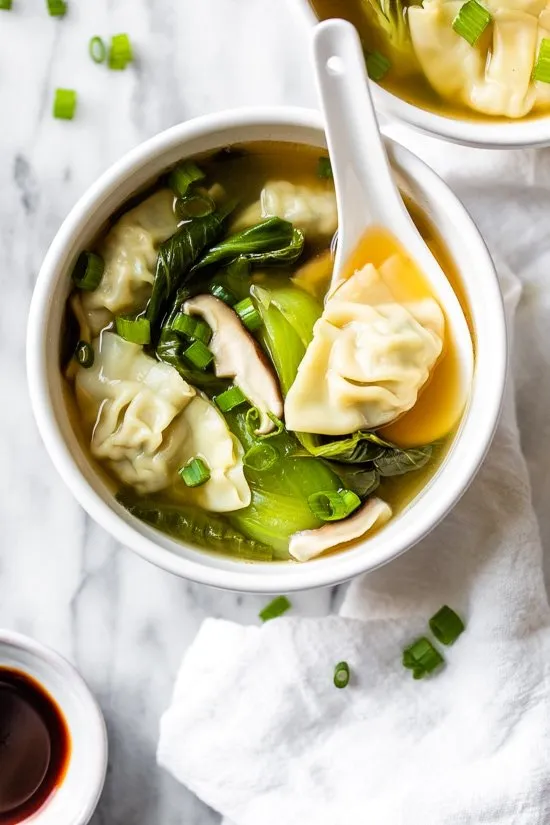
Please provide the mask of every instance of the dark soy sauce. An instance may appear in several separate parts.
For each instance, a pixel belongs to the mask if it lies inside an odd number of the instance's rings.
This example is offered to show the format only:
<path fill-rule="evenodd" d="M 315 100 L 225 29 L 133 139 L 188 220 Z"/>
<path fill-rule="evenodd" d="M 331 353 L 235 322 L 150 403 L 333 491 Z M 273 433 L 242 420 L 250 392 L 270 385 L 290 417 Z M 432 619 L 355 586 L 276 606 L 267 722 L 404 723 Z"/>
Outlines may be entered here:
<path fill-rule="evenodd" d="M 35 813 L 45 802 L 64 777 L 70 756 L 70 736 L 64 717 L 54 701 L 40 684 L 22 672 L 0 667 L 0 825 L 16 825 Z"/>

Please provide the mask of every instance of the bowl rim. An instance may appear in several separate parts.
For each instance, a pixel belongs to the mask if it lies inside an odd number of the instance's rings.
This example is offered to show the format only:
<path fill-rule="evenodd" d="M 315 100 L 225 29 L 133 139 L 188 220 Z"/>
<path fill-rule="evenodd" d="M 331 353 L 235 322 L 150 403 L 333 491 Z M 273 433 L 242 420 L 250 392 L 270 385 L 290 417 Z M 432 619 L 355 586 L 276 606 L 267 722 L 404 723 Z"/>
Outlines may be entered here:
<path fill-rule="evenodd" d="M 515 149 L 544 146 L 550 144 L 550 115 L 523 119 L 486 120 L 464 119 L 441 115 L 411 103 L 371 81 L 371 86 L 376 110 L 390 119 L 406 125 L 415 130 L 447 141 L 473 147 L 491 149 Z M 303 23 L 310 27 L 317 25 L 320 21 L 310 4 L 309 0 L 288 0 L 292 8 L 298 11 Z"/>
<path fill-rule="evenodd" d="M 64 250 L 95 208 L 128 177 L 178 146 L 225 130 L 284 127 L 323 134 L 322 115 L 315 110 L 287 107 L 235 109 L 203 116 L 172 127 L 137 146 L 109 168 L 82 196 L 67 216 L 47 252 L 36 283 L 29 314 L 27 341 L 27 370 L 30 398 L 36 422 L 49 455 L 61 476 L 83 508 L 117 540 L 160 568 L 199 583 L 242 592 L 279 593 L 337 584 L 387 563 L 416 544 L 447 514 L 465 491 L 478 469 L 491 442 L 499 417 L 504 391 L 507 362 L 507 339 L 503 304 L 495 268 L 484 241 L 468 213 L 449 187 L 419 158 L 396 141 L 387 141 L 392 154 L 407 164 L 408 173 L 431 191 L 457 225 L 467 229 L 469 247 L 485 276 L 481 281 L 486 292 L 484 302 L 494 307 L 492 318 L 492 352 L 484 360 L 480 386 L 485 394 L 484 401 L 467 412 L 449 454 L 432 479 L 414 500 L 415 506 L 427 495 L 434 481 L 445 475 L 446 484 L 436 498 L 432 496 L 429 519 L 404 520 L 407 510 L 394 521 L 400 525 L 398 547 L 390 524 L 367 544 L 377 541 L 377 553 L 360 546 L 301 564 L 247 563 L 232 561 L 230 570 L 204 564 L 205 551 L 196 550 L 196 559 L 185 558 L 158 543 L 164 538 L 132 517 L 112 499 L 107 502 L 84 476 L 70 450 L 57 421 L 50 396 L 47 372 L 47 329 L 51 303 L 48 296 L 58 280 L 66 275 L 66 267 L 61 266 Z M 457 451 L 466 425 L 471 444 L 468 450 Z M 468 466 L 456 472 L 461 461 Z M 474 414 L 479 417 L 475 424 L 471 419 Z M 481 368 L 478 355 L 477 374 Z"/>
<path fill-rule="evenodd" d="M 108 736 L 104 717 L 98 702 L 84 679 L 75 667 L 63 656 L 52 648 L 27 635 L 10 630 L 0 629 L 0 648 L 4 646 L 12 650 L 15 663 L 7 668 L 19 670 L 31 676 L 48 692 L 52 691 L 52 698 L 59 703 L 60 712 L 64 715 L 64 705 L 58 691 L 54 691 L 49 683 L 52 674 L 60 677 L 67 690 L 76 693 L 85 711 L 87 728 L 86 736 L 70 727 L 71 741 L 71 752 L 77 749 L 86 755 L 86 785 L 78 784 L 77 788 L 64 777 L 59 786 L 40 808 L 21 823 L 32 822 L 38 825 L 43 821 L 50 821 L 50 802 L 61 789 L 66 787 L 72 801 L 78 798 L 79 802 L 77 818 L 71 818 L 71 825 L 87 825 L 97 807 L 105 784 L 108 762 Z M 35 662 L 38 673 L 30 673 L 26 657 Z M 89 736 L 92 731 L 93 739 Z"/>

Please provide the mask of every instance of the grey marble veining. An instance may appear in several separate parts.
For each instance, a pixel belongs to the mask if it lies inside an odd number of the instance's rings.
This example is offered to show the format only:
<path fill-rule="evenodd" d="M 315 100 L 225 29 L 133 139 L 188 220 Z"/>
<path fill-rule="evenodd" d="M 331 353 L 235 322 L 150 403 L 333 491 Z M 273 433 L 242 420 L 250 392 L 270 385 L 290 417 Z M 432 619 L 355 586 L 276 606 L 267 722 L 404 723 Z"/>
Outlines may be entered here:
<path fill-rule="evenodd" d="M 158 718 L 167 704 L 180 658 L 206 616 L 220 616 L 244 622 L 254 621 L 265 599 L 222 593 L 177 579 L 149 565 L 120 546 L 87 517 L 58 478 L 42 446 L 31 416 L 25 380 L 24 345 L 27 310 L 41 259 L 65 215 L 90 183 L 125 151 L 160 130 L 196 115 L 235 105 L 283 104 L 314 105 L 313 87 L 303 44 L 304 32 L 295 26 L 282 0 L 69 0 L 70 14 L 63 20 L 48 18 L 44 0 L 13 0 L 13 12 L 0 12 L 0 387 L 0 626 L 27 633 L 53 646 L 76 664 L 100 700 L 109 728 L 110 763 L 106 789 L 93 822 L 97 825 L 209 825 L 220 819 L 154 765 Z M 498 233 L 486 216 L 483 192 L 460 178 L 461 158 L 473 158 L 470 150 L 455 149 L 456 166 L 429 140 L 417 149 L 455 181 L 496 246 L 519 264 L 505 214 Z M 509 152 L 487 160 L 487 153 L 479 153 L 479 176 L 497 176 L 500 161 L 517 186 L 538 179 L 537 198 L 547 198 L 548 167 L 546 153 L 517 153 L 511 167 Z M 136 63 L 123 74 L 93 64 L 86 51 L 91 35 L 107 35 L 126 30 L 135 45 Z M 72 123 L 57 121 L 51 117 L 52 94 L 57 86 L 76 88 L 79 94 L 78 116 Z M 318 615 L 333 610 L 335 594 L 325 590 L 296 596 L 296 611 Z M 536 454 L 535 438 L 525 434 L 528 457 Z M 538 507 L 543 511 L 545 486 L 542 479 Z M 550 398 L 548 379 L 541 389 Z"/>
<path fill-rule="evenodd" d="M 109 729 L 110 763 L 106 788 L 94 821 L 95 825 L 181 825 L 209 825 L 219 819 L 157 767 L 154 760 L 159 716 L 167 704 L 180 658 L 205 617 L 212 615 L 254 622 L 265 599 L 222 593 L 181 581 L 147 564 L 117 544 L 84 514 L 55 472 L 41 444 L 32 419 L 26 387 L 24 354 L 26 317 L 32 290 L 44 253 L 71 206 L 102 171 L 140 141 L 184 119 L 228 106 L 276 103 L 312 104 L 312 83 L 308 74 L 292 68 L 299 37 L 274 0 L 69 0 L 70 12 L 64 20 L 49 18 L 44 0 L 14 0 L 12 13 L 0 11 L 0 281 L 0 366 L 2 377 L 0 431 L 0 626 L 28 633 L 62 652 L 79 668 L 101 703 Z M 122 31 L 128 32 L 135 47 L 136 63 L 125 72 L 115 73 L 93 63 L 86 52 L 91 35 L 107 36 Z M 57 86 L 75 88 L 79 95 L 78 115 L 73 122 L 56 121 L 51 117 L 52 93 Z M 331 605 L 331 593 L 319 592 L 295 598 L 298 609 L 311 613 L 328 611 Z"/>

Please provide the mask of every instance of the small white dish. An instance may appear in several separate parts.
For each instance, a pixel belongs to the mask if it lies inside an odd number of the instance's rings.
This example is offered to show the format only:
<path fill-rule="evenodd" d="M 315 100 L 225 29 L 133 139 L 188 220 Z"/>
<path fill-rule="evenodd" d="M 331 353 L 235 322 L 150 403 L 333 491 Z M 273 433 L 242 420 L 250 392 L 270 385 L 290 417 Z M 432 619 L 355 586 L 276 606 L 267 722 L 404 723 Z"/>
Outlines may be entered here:
<path fill-rule="evenodd" d="M 473 147 L 491 149 L 510 149 L 532 147 L 541 147 L 550 145 L 550 115 L 519 120 L 489 119 L 478 119 L 464 120 L 440 115 L 412 104 L 372 82 L 372 92 L 377 111 L 391 120 L 399 121 L 420 132 L 451 142 Z M 318 24 L 319 20 L 308 0 L 287 0 L 291 11 L 295 16 L 297 24 L 304 27 L 304 34 L 307 35 L 307 27 L 312 27 Z M 304 36 L 304 49 L 308 39 Z"/>
<path fill-rule="evenodd" d="M 449 452 L 424 490 L 380 532 L 344 551 L 321 557 L 305 563 L 246 563 L 175 541 L 137 520 L 116 501 L 76 437 L 65 402 L 59 360 L 62 320 L 71 283 L 70 274 L 78 254 L 90 244 L 111 216 L 126 201 L 182 158 L 219 149 L 231 144 L 254 141 L 286 141 L 326 149 L 321 114 L 312 110 L 281 107 L 234 110 L 202 117 L 171 128 L 134 149 L 108 170 L 75 205 L 50 247 L 39 274 L 29 314 L 27 349 L 28 380 L 33 409 L 43 440 L 58 471 L 84 509 L 118 540 L 156 565 L 178 575 L 206 584 L 244 592 L 281 593 L 339 583 L 391 561 L 423 538 L 456 503 L 474 477 L 491 442 L 499 416 L 505 382 L 507 359 L 506 329 L 501 295 L 494 266 L 484 243 L 470 216 L 444 182 L 417 157 L 393 140 L 385 143 L 399 185 L 432 221 L 461 276 L 474 327 L 476 362 L 471 398 Z"/>
<path fill-rule="evenodd" d="M 65 720 L 70 739 L 70 748 L 66 770 L 59 784 L 38 810 L 19 822 L 37 825 L 87 825 L 98 803 L 103 787 L 106 773 L 108 748 L 105 724 L 100 708 L 80 675 L 65 659 L 51 649 L 28 637 L 14 632 L 0 630 L 0 667 L 20 672 L 36 681 L 54 701 Z"/>

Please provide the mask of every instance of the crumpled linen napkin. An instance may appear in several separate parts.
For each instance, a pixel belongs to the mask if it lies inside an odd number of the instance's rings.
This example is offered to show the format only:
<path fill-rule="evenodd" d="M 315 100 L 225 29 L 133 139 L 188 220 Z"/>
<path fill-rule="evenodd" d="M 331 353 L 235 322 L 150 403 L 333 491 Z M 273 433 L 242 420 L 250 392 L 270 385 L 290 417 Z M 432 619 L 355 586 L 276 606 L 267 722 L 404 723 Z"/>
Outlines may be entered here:
<path fill-rule="evenodd" d="M 207 803 L 237 825 L 335 825 L 364 822 L 380 825 L 470 825 L 540 825 L 550 822 L 550 615 L 543 581 L 540 536 L 531 503 L 529 478 L 520 448 L 513 393 L 509 385 L 504 412 L 492 448 L 476 480 L 448 518 L 417 547 L 389 565 L 351 584 L 340 616 L 317 619 L 283 618 L 259 627 L 244 627 L 220 620 L 207 620 L 182 663 L 171 706 L 162 718 L 157 761 Z M 401 665 L 401 651 L 410 641 L 426 632 L 428 618 L 445 602 L 464 615 L 468 628 L 454 647 L 445 649 L 446 667 L 433 678 L 416 683 Z M 334 664 L 343 659 L 349 662 L 353 675 L 348 689 L 337 690 L 332 681 Z M 519 285 L 501 265 L 500 274 L 510 314 L 518 301 Z"/>

